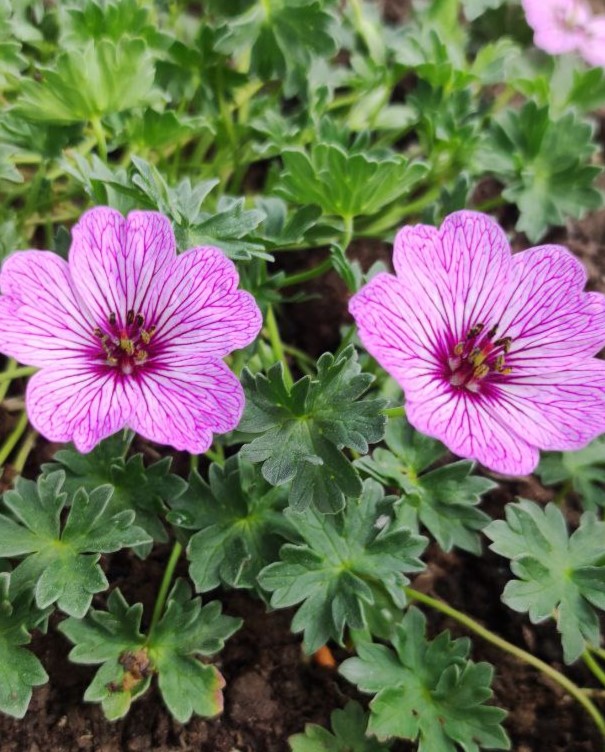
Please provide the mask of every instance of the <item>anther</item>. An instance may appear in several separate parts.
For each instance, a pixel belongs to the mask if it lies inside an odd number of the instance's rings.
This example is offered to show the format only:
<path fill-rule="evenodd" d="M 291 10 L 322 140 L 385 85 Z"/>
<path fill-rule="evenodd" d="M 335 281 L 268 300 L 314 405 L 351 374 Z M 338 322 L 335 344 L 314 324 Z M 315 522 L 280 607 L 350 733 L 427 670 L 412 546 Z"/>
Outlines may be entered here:
<path fill-rule="evenodd" d="M 484 324 L 482 323 L 478 323 L 478 324 L 472 327 L 469 331 L 467 335 L 466 339 L 469 340 L 476 337 L 477 336 L 482 332 L 484 328 Z"/>
<path fill-rule="evenodd" d="M 509 353 L 512 342 L 512 337 L 505 337 L 495 341 L 494 345 L 502 347 L 505 353 Z"/>
<path fill-rule="evenodd" d="M 97 337 L 101 338 L 103 335 L 103 333 L 100 327 L 95 327 L 93 330 L 93 334 Z"/>
<path fill-rule="evenodd" d="M 108 320 L 111 327 L 115 327 L 117 319 L 116 316 L 115 312 L 110 312 L 109 315 Z"/>
<path fill-rule="evenodd" d="M 497 322 L 491 329 L 490 329 L 487 335 L 488 339 L 493 339 L 498 329 L 499 325 Z"/>
<path fill-rule="evenodd" d="M 134 310 L 130 309 L 127 313 L 126 321 L 128 325 L 132 325 L 134 321 L 135 317 L 135 315 Z"/>
<path fill-rule="evenodd" d="M 140 313 L 138 313 L 135 319 L 137 327 L 140 328 L 143 326 L 144 322 L 144 316 Z"/>
<path fill-rule="evenodd" d="M 463 354 L 464 348 L 464 343 L 460 342 L 454 348 L 454 353 L 456 356 L 460 356 Z"/>
<path fill-rule="evenodd" d="M 475 368 L 473 372 L 473 377 L 476 379 L 482 379 L 486 377 L 489 372 L 489 367 L 486 363 L 482 363 Z"/>

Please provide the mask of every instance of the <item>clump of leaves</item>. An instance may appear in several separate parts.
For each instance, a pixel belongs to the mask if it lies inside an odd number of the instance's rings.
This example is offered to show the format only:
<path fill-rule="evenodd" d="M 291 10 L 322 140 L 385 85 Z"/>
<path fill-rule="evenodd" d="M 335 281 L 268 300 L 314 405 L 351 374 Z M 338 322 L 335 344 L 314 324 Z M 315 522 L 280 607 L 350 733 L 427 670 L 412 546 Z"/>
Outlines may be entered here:
<path fill-rule="evenodd" d="M 294 735 L 288 739 L 292 752 L 387 752 L 390 748 L 390 744 L 366 737 L 366 733 L 368 721 L 367 715 L 359 703 L 351 701 L 342 709 L 337 709 L 331 713 L 331 721 L 332 733 L 322 727 L 315 724 L 307 724 L 304 733 Z"/>
<path fill-rule="evenodd" d="M 35 482 L 18 477 L 14 490 L 5 491 L 2 501 L 12 516 L 0 514 L 0 556 L 22 559 L 13 572 L 11 579 L 11 588 L 16 594 L 32 587 L 37 606 L 43 609 L 55 603 L 65 613 L 78 617 L 83 616 L 90 606 L 93 595 L 106 589 L 109 584 L 99 564 L 100 554 L 114 552 L 123 548 L 152 543 L 149 534 L 134 524 L 135 512 L 128 509 L 117 511 L 111 509 L 110 502 L 114 489 L 107 485 L 97 487 L 89 493 L 81 487 L 71 496 L 64 490 L 65 472 L 57 471 L 41 477 Z M 62 525 L 61 514 L 69 499 L 69 511 Z"/>
<path fill-rule="evenodd" d="M 588 511 L 596 511 L 601 507 L 605 506 L 605 437 L 599 437 L 583 449 L 572 452 L 555 452 L 543 454 L 537 473 L 545 485 L 555 485 L 563 483 L 565 488 L 570 487 L 579 497 L 583 507 Z"/>
<path fill-rule="evenodd" d="M 381 739 L 396 737 L 417 741 L 419 752 L 456 752 L 460 747 L 467 752 L 478 752 L 481 748 L 510 750 L 510 743 L 501 723 L 506 714 L 502 709 L 484 704 L 493 695 L 490 687 L 494 669 L 485 662 L 476 663 L 468 659 L 470 641 L 466 638 L 451 640 L 449 632 L 442 632 L 433 642 L 425 638 L 426 619 L 417 608 L 410 608 L 396 629 L 391 648 L 381 644 L 363 642 L 357 645 L 358 656 L 345 660 L 339 671 L 362 691 L 376 694 L 370 704 L 370 718 L 367 731 Z"/>
<path fill-rule="evenodd" d="M 483 495 L 496 486 L 492 480 L 471 474 L 474 464 L 469 461 L 461 461 L 428 470 L 435 462 L 443 457 L 446 450 L 440 442 L 415 431 L 405 418 L 390 419 L 386 431 L 385 439 L 388 449 L 378 447 L 371 455 L 355 461 L 356 468 L 382 483 L 395 486 L 404 493 L 397 505 L 397 517 L 401 523 L 416 530 L 423 524 L 446 552 L 455 546 L 477 554 L 482 550 L 478 532 L 490 521 L 490 517 L 478 509 L 477 505 Z"/>
<path fill-rule="evenodd" d="M 344 506 L 345 497 L 358 498 L 362 489 L 358 473 L 342 451 L 345 447 L 361 453 L 367 453 L 369 444 L 382 439 L 386 419 L 381 412 L 386 403 L 382 399 L 363 397 L 374 378 L 370 374 L 362 373 L 354 348 L 350 345 L 337 357 L 327 353 L 318 360 L 316 377 L 305 376 L 293 385 L 286 384 L 282 363 L 278 363 L 269 369 L 267 376 L 244 371 L 243 380 L 247 401 L 245 413 L 238 429 L 244 433 L 260 435 L 241 449 L 241 456 L 252 462 L 261 462 L 263 478 L 276 487 L 290 482 L 289 503 L 295 510 L 302 510 L 312 504 L 321 511 L 335 513 Z"/>
<path fill-rule="evenodd" d="M 331 639 L 341 643 L 345 626 L 360 630 L 368 627 L 368 614 L 386 598 L 399 609 L 407 603 L 403 587 L 409 582 L 405 573 L 423 571 L 424 565 L 418 558 L 425 548 L 426 539 L 407 530 L 392 526 L 392 498 L 385 497 L 382 488 L 371 479 L 364 483 L 360 500 L 350 499 L 342 512 L 335 515 L 323 515 L 312 509 L 299 513 L 289 510 L 286 514 L 304 541 L 303 545 L 285 544 L 280 551 L 281 560 L 263 569 L 259 576 L 260 585 L 272 593 L 271 606 L 283 608 L 302 603 L 292 622 L 293 632 L 304 631 L 304 648 L 309 652 L 316 650 Z"/>
<path fill-rule="evenodd" d="M 483 532 L 493 541 L 490 547 L 497 553 L 511 560 L 511 570 L 517 578 L 506 585 L 502 597 L 503 602 L 515 611 L 527 612 L 533 624 L 554 617 L 561 635 L 565 661 L 570 664 L 581 655 L 587 645 L 599 645 L 600 635 L 599 618 L 595 608 L 605 610 L 605 556 L 603 544 L 605 537 L 605 522 L 597 520 L 593 513 L 587 511 L 582 517 L 579 527 L 570 536 L 563 513 L 552 503 L 543 509 L 533 502 L 522 500 L 517 504 L 508 504 L 506 510 L 506 520 L 493 521 Z"/>
<path fill-rule="evenodd" d="M 91 610 L 84 619 L 70 618 L 60 624 L 60 629 L 74 645 L 68 657 L 76 663 L 101 665 L 84 696 L 84 700 L 100 702 L 108 719 L 114 720 L 125 715 L 132 702 L 148 690 L 153 676 L 157 675 L 160 693 L 172 715 L 183 724 L 195 714 L 210 717 L 222 712 L 224 679 L 214 665 L 202 663 L 198 657 L 213 655 L 222 649 L 226 640 L 241 626 L 241 620 L 223 615 L 218 600 L 202 606 L 199 598 L 191 599 L 191 590 L 183 580 L 177 580 L 169 596 L 164 614 L 147 636 L 141 632 L 142 604 L 129 606 L 117 588 L 109 595 L 106 611 Z"/>

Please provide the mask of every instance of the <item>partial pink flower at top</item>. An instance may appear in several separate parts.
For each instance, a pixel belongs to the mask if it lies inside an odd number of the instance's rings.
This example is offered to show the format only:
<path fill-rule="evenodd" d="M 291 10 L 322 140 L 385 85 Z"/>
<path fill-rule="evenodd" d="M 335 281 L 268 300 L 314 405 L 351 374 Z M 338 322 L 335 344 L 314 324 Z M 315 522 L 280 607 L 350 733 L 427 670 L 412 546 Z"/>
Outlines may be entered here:
<path fill-rule="evenodd" d="M 440 229 L 422 225 L 404 227 L 396 237 L 394 251 L 395 275 L 379 274 L 350 299 L 350 308 L 364 346 L 404 389 L 408 419 L 417 430 L 440 439 L 457 455 L 477 460 L 490 469 L 510 475 L 524 475 L 534 470 L 539 458 L 539 450 L 577 450 L 605 430 L 605 362 L 594 357 L 605 344 L 605 295 L 583 292 L 586 279 L 584 268 L 567 249 L 554 245 L 538 246 L 513 256 L 503 231 L 490 216 L 463 210 L 447 217 Z"/>
<path fill-rule="evenodd" d="M 605 65 L 605 15 L 594 15 L 590 6 L 585 0 L 522 0 L 527 22 L 534 31 L 534 42 L 536 46 L 551 54 L 559 54 L 577 52 L 590 64 L 596 66 Z"/>
<path fill-rule="evenodd" d="M 233 430 L 240 420 L 244 402 L 242 386 L 222 360 L 229 353 L 252 342 L 261 328 L 261 314 L 251 294 L 237 289 L 238 275 L 233 263 L 216 247 L 199 247 L 177 255 L 172 227 L 166 217 L 154 212 L 131 212 L 126 219 L 114 209 L 99 207 L 86 212 L 74 228 L 68 263 L 54 253 L 41 251 L 14 252 L 4 263 L 0 275 L 0 350 L 23 363 L 41 368 L 30 379 L 26 393 L 26 407 L 32 425 L 50 441 L 73 441 L 78 450 L 86 453 L 104 438 L 127 426 L 147 439 L 194 453 L 206 452 L 215 434 Z"/>

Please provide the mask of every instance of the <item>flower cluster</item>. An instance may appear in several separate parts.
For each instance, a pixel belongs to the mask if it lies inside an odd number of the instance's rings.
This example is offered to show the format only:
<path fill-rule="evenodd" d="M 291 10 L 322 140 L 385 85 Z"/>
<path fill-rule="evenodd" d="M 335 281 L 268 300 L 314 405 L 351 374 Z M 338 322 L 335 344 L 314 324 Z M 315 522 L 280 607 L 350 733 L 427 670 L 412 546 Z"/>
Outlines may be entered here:
<path fill-rule="evenodd" d="M 217 247 L 194 248 L 177 256 L 174 235 L 168 219 L 155 212 L 131 212 L 126 219 L 114 209 L 99 207 L 86 212 L 74 228 L 68 263 L 54 253 L 35 251 L 16 252 L 4 262 L 0 276 L 0 349 L 20 362 L 41 368 L 29 381 L 25 400 L 30 421 L 37 430 L 51 441 L 72 441 L 81 452 L 89 451 L 102 439 L 127 426 L 150 440 L 195 453 L 207 451 L 214 433 L 230 432 L 238 423 L 245 403 L 240 382 L 221 360 L 232 351 L 252 343 L 261 328 L 261 314 L 251 294 L 237 289 L 239 279 L 235 266 Z"/>
<path fill-rule="evenodd" d="M 558 54 L 577 52 L 592 66 L 605 66 L 605 14 L 594 15 L 589 4 L 583 0 L 522 0 L 523 6 L 528 24 L 534 31 L 534 44 L 550 54 Z"/>
<path fill-rule="evenodd" d="M 587 278 L 583 266 L 563 247 L 552 245 L 539 246 L 513 256 L 503 230 L 488 216 L 464 210 L 448 216 L 440 229 L 422 225 L 404 227 L 396 237 L 394 251 L 395 276 L 379 273 L 351 299 L 350 308 L 365 347 L 404 389 L 408 419 L 421 432 L 439 438 L 456 454 L 477 460 L 493 470 L 518 476 L 533 471 L 538 461 L 538 449 L 575 450 L 605 431 L 605 362 L 594 357 L 605 344 L 605 295 L 582 292 Z"/>

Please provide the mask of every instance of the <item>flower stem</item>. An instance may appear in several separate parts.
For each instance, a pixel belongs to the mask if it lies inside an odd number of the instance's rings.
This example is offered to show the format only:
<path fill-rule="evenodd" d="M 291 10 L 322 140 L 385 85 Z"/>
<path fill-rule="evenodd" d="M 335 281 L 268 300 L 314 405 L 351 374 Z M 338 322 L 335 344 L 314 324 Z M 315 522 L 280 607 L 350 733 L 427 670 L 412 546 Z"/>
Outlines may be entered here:
<path fill-rule="evenodd" d="M 0 401 L 2 401 L 6 395 L 13 377 L 13 373 L 17 368 L 17 362 L 12 358 L 8 358 L 5 370 L 0 376 Z"/>
<path fill-rule="evenodd" d="M 332 268 L 332 262 L 331 257 L 328 257 L 318 265 L 304 271 L 284 277 L 279 283 L 280 288 L 291 286 L 303 283 L 323 275 Z"/>
<path fill-rule="evenodd" d="M 104 128 L 100 116 L 95 116 L 90 119 L 90 124 L 95 135 L 100 157 L 106 162 L 107 160 L 107 145 Z"/>
<path fill-rule="evenodd" d="M 508 653 L 536 668 L 562 687 L 579 702 L 590 715 L 601 733 L 605 738 L 605 720 L 597 708 L 587 696 L 582 689 L 564 675 L 535 656 L 500 637 L 481 625 L 475 620 L 444 602 L 408 587 L 404 589 L 408 597 L 441 612 L 462 624 L 471 631 Z"/>
<path fill-rule="evenodd" d="M 605 686 L 605 672 L 593 656 L 590 649 L 586 649 L 582 655 L 582 657 L 586 665 L 596 678 Z"/>
<path fill-rule="evenodd" d="M 153 611 L 151 622 L 149 629 L 149 635 L 151 635 L 156 627 L 162 615 L 175 569 L 183 549 L 182 545 L 176 541 L 165 569 L 156 600 Z"/>
<path fill-rule="evenodd" d="M 405 417 L 405 408 L 402 406 L 396 406 L 398 407 L 386 408 L 382 410 L 382 414 L 383 414 L 390 418 L 393 417 Z"/>
<path fill-rule="evenodd" d="M 284 372 L 284 381 L 287 388 L 291 388 L 293 384 L 293 378 L 285 354 L 272 305 L 268 307 L 266 318 L 266 325 L 270 343 L 272 348 L 275 359 L 283 364 Z"/>
<path fill-rule="evenodd" d="M 14 368 L 9 368 L 4 372 L 0 374 L 0 382 L 8 382 L 10 383 L 13 379 L 34 374 L 38 369 L 35 367 L 12 367 Z M 4 395 L 0 395 L 0 399 L 3 398 Z"/>
<path fill-rule="evenodd" d="M 25 410 L 20 416 L 17 423 L 0 448 L 0 466 L 2 466 L 9 456 L 25 431 L 28 424 L 28 419 Z"/>
<path fill-rule="evenodd" d="M 14 469 L 17 474 L 21 474 L 24 468 L 28 458 L 35 444 L 38 434 L 37 430 L 31 429 L 27 434 L 12 464 Z"/>

